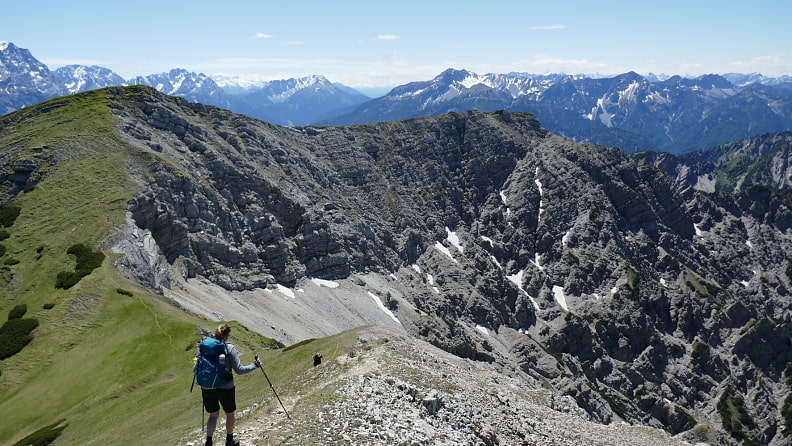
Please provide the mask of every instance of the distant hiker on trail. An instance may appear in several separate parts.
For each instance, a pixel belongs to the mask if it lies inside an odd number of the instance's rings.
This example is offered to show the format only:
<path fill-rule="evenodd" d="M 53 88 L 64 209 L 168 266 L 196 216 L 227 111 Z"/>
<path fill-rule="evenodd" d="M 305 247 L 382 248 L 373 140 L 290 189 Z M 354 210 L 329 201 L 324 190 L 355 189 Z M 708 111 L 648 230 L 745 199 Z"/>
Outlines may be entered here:
<path fill-rule="evenodd" d="M 224 353 L 219 355 L 219 363 L 224 369 L 223 377 L 213 385 L 199 382 L 202 388 L 202 398 L 205 409 L 209 414 L 209 419 L 207 423 L 207 431 L 206 446 L 212 446 L 212 437 L 215 430 L 221 404 L 226 416 L 226 446 L 239 446 L 239 441 L 233 438 L 236 405 L 235 396 L 235 387 L 232 370 L 239 375 L 248 373 L 261 366 L 261 361 L 256 358 L 253 363 L 243 367 L 240 361 L 237 348 L 228 341 L 231 329 L 227 324 L 221 323 L 214 332 L 213 339 L 220 342 L 221 348 L 224 348 Z M 207 340 L 201 342 L 201 348 Z"/>
<path fill-rule="evenodd" d="M 323 355 L 322 354 L 317 352 L 317 353 L 313 355 L 313 366 L 317 366 L 320 365 L 323 359 Z"/>

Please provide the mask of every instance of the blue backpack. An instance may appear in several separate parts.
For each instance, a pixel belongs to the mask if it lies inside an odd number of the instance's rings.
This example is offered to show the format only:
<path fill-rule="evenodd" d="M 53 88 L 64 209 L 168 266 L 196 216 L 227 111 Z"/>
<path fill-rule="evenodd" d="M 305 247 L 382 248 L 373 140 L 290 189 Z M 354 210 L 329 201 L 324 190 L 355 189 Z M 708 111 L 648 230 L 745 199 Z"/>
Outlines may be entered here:
<path fill-rule="evenodd" d="M 221 354 L 224 359 L 227 353 L 227 348 L 225 343 L 210 336 L 199 343 L 199 352 L 194 369 L 196 382 L 203 388 L 210 389 L 219 387 L 225 384 L 231 380 L 231 375 L 226 364 L 221 361 Z"/>

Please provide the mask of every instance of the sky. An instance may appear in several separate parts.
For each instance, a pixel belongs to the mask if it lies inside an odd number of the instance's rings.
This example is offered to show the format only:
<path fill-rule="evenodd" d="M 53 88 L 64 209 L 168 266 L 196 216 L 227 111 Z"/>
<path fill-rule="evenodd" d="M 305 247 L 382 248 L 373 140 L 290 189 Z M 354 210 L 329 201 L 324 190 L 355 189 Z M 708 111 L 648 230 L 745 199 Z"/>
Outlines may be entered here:
<path fill-rule="evenodd" d="M 126 79 L 181 68 L 210 75 L 228 74 L 264 80 L 320 75 L 357 89 L 381 89 L 431 79 L 447 68 L 466 69 L 479 74 L 517 72 L 615 75 L 626 72 L 691 75 L 759 72 L 768 76 L 792 75 L 792 0 L 720 0 L 610 1 L 556 0 L 444 1 L 422 0 L 376 1 L 161 0 L 157 1 L 18 0 L 5 2 L 0 8 L 0 39 L 28 50 L 51 69 L 70 64 L 97 65 L 111 69 Z"/>

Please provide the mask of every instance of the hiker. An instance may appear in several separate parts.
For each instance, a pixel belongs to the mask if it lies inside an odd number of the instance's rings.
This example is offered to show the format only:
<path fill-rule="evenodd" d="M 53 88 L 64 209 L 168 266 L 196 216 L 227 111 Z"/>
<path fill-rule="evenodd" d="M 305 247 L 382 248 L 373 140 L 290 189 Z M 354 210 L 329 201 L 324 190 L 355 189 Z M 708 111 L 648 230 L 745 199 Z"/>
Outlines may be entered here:
<path fill-rule="evenodd" d="M 313 355 L 313 366 L 317 366 L 320 365 L 323 359 L 323 355 L 322 354 L 317 352 L 317 353 Z"/>
<path fill-rule="evenodd" d="M 202 394 L 203 404 L 209 415 L 209 419 L 207 423 L 207 431 L 206 446 L 212 446 L 212 437 L 215 430 L 221 404 L 226 416 L 226 446 L 239 446 L 239 441 L 233 438 L 236 405 L 235 396 L 235 386 L 231 369 L 239 375 L 248 373 L 261 366 L 261 362 L 257 357 L 251 365 L 243 366 L 240 361 L 238 350 L 234 345 L 228 342 L 231 329 L 229 325 L 222 322 L 215 331 L 213 337 L 218 340 L 226 343 L 225 365 L 227 372 L 227 381 L 214 388 L 206 388 L 202 386 Z"/>

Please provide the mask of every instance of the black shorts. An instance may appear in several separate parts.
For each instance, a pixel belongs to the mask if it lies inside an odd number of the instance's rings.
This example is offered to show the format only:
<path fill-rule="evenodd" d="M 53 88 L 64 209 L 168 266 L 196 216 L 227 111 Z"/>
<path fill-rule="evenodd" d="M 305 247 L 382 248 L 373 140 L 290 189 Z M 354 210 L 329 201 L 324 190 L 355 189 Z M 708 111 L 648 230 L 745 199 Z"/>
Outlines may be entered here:
<path fill-rule="evenodd" d="M 222 388 L 210 389 L 202 389 L 202 395 L 204 407 L 208 413 L 211 413 L 219 411 L 221 403 L 225 413 L 230 413 L 236 411 L 235 392 L 235 387 L 226 389 Z"/>

